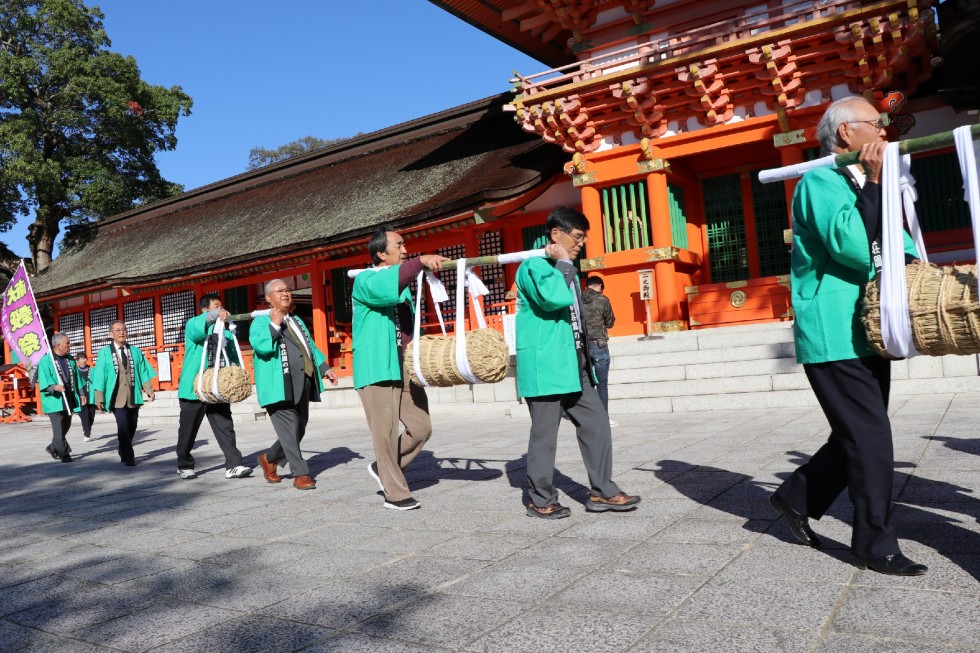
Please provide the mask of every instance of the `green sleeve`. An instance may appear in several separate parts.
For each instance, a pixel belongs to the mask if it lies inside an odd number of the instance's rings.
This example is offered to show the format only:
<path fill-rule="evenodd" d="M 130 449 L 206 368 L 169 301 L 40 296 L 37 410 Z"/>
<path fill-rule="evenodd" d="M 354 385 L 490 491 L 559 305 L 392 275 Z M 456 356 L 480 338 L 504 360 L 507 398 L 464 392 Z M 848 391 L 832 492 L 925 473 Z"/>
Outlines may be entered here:
<path fill-rule="evenodd" d="M 270 332 L 270 327 L 271 321 L 268 316 L 259 316 L 254 319 L 249 331 L 249 341 L 252 347 L 254 353 L 265 359 L 271 358 L 279 349 L 278 344 L 272 336 Z"/>
<path fill-rule="evenodd" d="M 105 394 L 107 387 L 108 368 L 112 368 L 112 364 L 109 359 L 112 355 L 110 349 L 104 349 L 99 353 L 96 365 L 90 375 L 92 390 Z"/>
<path fill-rule="evenodd" d="M 793 214 L 799 226 L 812 232 L 825 247 L 830 257 L 842 265 L 860 271 L 871 271 L 872 265 L 868 237 L 862 216 L 856 206 L 856 198 L 854 192 L 843 177 L 832 169 L 826 168 L 809 171 L 799 183 L 794 198 Z"/>
<path fill-rule="evenodd" d="M 573 290 L 566 284 L 564 276 L 546 260 L 542 258 L 533 258 L 526 261 L 519 268 L 516 281 L 517 287 L 528 302 L 547 312 L 551 312 L 564 308 L 570 307 L 574 301 Z"/>
<path fill-rule="evenodd" d="M 38 364 L 37 386 L 43 390 L 48 387 L 54 385 L 59 385 L 60 383 L 56 376 L 54 366 L 50 355 L 45 355 Z"/>
<path fill-rule="evenodd" d="M 399 303 L 402 294 L 399 290 L 399 264 L 388 268 L 372 269 L 360 273 L 355 278 L 352 290 L 352 299 L 372 308 L 380 308 L 393 306 Z"/>
<path fill-rule="evenodd" d="M 200 346 L 204 343 L 208 335 L 207 322 L 207 313 L 202 313 L 197 316 L 187 321 L 185 328 L 185 339 L 190 341 Z"/>

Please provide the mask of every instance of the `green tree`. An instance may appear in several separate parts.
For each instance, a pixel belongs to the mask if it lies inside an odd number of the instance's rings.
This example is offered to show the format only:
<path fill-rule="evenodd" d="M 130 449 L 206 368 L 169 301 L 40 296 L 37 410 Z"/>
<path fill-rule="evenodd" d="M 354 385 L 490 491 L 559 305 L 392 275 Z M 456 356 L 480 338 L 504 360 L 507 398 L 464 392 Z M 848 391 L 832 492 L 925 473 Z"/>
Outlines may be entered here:
<path fill-rule="evenodd" d="M 306 136 L 273 149 L 255 147 L 250 150 L 247 169 L 251 170 L 282 161 L 362 135 L 359 131 L 355 136 L 324 140 L 311 136 Z"/>
<path fill-rule="evenodd" d="M 175 128 L 179 117 L 189 115 L 193 100 L 179 87 L 152 86 L 143 81 L 135 59 L 108 50 L 111 44 L 103 28 L 103 15 L 99 9 L 86 7 L 81 0 L 2 0 L 0 15 L 0 232 L 7 231 L 20 216 L 35 215 L 27 236 L 35 267 L 39 273 L 51 263 L 53 246 L 63 224 L 84 223 L 128 210 L 136 205 L 181 193 L 183 188 L 162 178 L 154 160 L 154 153 L 176 148 Z"/>

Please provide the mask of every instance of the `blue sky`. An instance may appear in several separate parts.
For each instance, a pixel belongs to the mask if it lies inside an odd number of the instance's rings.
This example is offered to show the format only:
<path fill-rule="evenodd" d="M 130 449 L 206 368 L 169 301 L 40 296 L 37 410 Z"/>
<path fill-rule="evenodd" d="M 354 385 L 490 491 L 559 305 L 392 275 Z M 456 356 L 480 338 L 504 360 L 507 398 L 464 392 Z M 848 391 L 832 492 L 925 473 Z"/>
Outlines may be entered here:
<path fill-rule="evenodd" d="M 178 122 L 178 149 L 156 157 L 163 176 L 189 190 L 245 171 L 251 147 L 274 147 L 307 135 L 328 139 L 372 131 L 508 90 L 513 69 L 527 75 L 548 68 L 424 0 L 155 0 L 87 0 L 85 4 L 100 6 L 113 51 L 134 56 L 146 82 L 161 86 L 181 85 L 194 101 L 192 115 Z M 29 255 L 26 239 L 27 218 L 1 237 L 16 254 Z"/>

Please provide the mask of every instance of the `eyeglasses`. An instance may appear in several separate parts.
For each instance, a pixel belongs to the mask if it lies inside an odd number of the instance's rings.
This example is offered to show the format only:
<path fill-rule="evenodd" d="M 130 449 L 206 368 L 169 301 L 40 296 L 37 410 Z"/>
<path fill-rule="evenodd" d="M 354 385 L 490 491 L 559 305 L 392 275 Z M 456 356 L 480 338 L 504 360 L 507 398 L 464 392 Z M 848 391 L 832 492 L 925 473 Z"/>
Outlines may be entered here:
<path fill-rule="evenodd" d="M 860 120 L 848 121 L 849 124 L 856 124 L 861 123 L 870 125 L 877 131 L 882 130 L 885 126 L 885 124 L 881 118 L 875 120 Z"/>
<path fill-rule="evenodd" d="M 588 236 L 585 232 L 580 235 L 576 236 L 569 232 L 559 229 L 563 233 L 564 233 L 574 240 L 575 244 L 583 244 L 588 238 Z"/>
<path fill-rule="evenodd" d="M 286 288 L 282 288 L 284 289 L 278 289 L 269 291 L 272 293 L 282 294 L 285 293 L 290 294 L 292 293 L 292 289 Z"/>

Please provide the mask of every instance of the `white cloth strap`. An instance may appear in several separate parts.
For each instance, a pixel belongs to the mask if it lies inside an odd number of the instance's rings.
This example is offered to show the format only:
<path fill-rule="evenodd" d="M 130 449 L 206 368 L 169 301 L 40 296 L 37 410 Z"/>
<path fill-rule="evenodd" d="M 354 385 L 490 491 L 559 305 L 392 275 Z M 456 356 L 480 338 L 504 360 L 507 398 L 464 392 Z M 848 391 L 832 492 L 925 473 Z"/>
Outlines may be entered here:
<path fill-rule="evenodd" d="M 977 162 L 980 157 L 980 141 L 972 141 L 971 126 L 967 125 L 955 129 L 953 133 L 964 187 L 964 197 L 970 212 L 972 229 L 977 256 L 980 256 L 980 188 L 978 180 Z"/>
<path fill-rule="evenodd" d="M 887 144 L 881 174 L 882 196 L 881 202 L 882 222 L 882 257 L 880 311 L 882 338 L 886 352 L 898 358 L 908 358 L 918 354 L 914 346 L 909 315 L 907 282 L 905 277 L 903 222 L 903 207 L 912 231 L 919 232 L 913 201 L 909 196 L 914 193 L 914 184 L 906 182 L 905 187 L 906 192 L 903 198 L 902 174 L 909 164 L 910 156 L 900 156 L 897 142 Z M 923 247 L 919 254 L 925 256 Z"/>
<path fill-rule="evenodd" d="M 421 310 L 422 282 L 424 271 L 420 271 L 416 280 L 416 289 L 414 321 L 412 345 L 413 349 L 413 368 L 417 378 L 423 387 L 429 385 L 422 372 L 420 362 Z M 400 334 L 396 333 L 396 338 L 400 338 Z"/>

